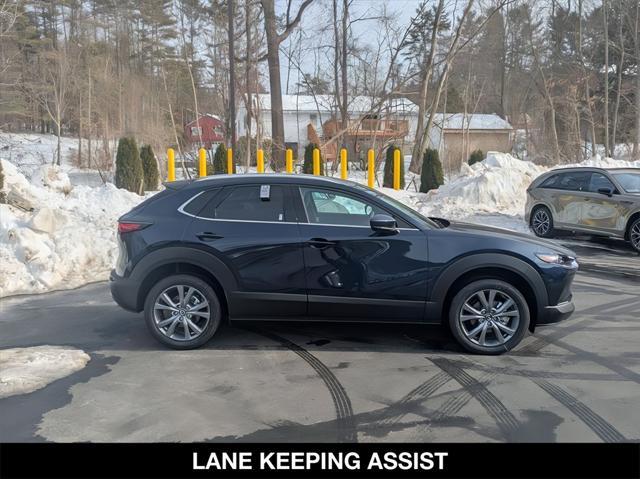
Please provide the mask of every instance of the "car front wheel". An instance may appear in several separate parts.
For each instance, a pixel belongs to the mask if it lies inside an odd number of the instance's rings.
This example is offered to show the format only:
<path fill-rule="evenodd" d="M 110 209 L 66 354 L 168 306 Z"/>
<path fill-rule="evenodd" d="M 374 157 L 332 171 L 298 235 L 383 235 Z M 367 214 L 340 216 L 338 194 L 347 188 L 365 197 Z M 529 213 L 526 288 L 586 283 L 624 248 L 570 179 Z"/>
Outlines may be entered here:
<path fill-rule="evenodd" d="M 452 301 L 449 313 L 449 323 L 452 333 L 458 342 L 468 351 L 481 354 L 499 354 L 511 350 L 522 340 L 529 326 L 530 314 L 526 300 L 517 288 L 501 280 L 485 279 L 470 283 L 459 291 L 455 296 Z"/>
<path fill-rule="evenodd" d="M 637 218 L 629 227 L 629 240 L 632 246 L 636 251 L 640 253 L 640 218 Z"/>
<path fill-rule="evenodd" d="M 216 293 L 208 283 L 197 277 L 189 275 L 175 275 L 163 279 L 154 285 L 147 295 L 144 308 L 145 321 L 152 335 L 163 344 L 174 349 L 191 349 L 199 347 L 207 342 L 216 333 L 221 321 L 221 306 Z"/>

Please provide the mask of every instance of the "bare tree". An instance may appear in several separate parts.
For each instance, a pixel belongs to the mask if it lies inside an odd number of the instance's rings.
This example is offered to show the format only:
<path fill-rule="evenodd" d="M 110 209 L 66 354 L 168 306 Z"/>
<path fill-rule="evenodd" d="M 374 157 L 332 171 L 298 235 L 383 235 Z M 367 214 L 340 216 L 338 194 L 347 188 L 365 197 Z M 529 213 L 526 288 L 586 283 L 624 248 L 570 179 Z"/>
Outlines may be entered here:
<path fill-rule="evenodd" d="M 291 33 L 299 23 L 305 10 L 312 4 L 314 0 L 304 0 L 295 16 L 291 17 L 291 7 L 292 0 L 288 0 L 287 4 L 285 28 L 282 32 L 278 33 L 274 0 L 260 0 L 263 8 L 267 47 L 267 57 L 269 72 L 271 107 L 272 149 L 272 157 L 273 167 L 278 171 L 284 166 L 284 157 L 285 141 L 280 70 L 279 49 L 280 45 Z"/>

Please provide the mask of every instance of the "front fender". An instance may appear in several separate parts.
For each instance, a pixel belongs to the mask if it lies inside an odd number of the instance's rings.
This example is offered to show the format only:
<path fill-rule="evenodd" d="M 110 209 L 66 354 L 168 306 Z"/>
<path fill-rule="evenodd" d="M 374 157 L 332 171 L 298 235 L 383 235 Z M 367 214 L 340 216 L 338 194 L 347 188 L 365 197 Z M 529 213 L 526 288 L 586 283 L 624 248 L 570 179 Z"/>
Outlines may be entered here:
<path fill-rule="evenodd" d="M 431 289 L 430 300 L 427 304 L 427 318 L 442 318 L 444 313 L 445 299 L 455 281 L 465 274 L 478 270 L 489 268 L 506 270 L 516 274 L 524 280 L 534 293 L 538 312 L 543 310 L 548 304 L 548 293 L 542 278 L 536 269 L 525 261 L 514 256 L 492 253 L 479 253 L 463 257 L 444 268 L 435 280 Z"/>

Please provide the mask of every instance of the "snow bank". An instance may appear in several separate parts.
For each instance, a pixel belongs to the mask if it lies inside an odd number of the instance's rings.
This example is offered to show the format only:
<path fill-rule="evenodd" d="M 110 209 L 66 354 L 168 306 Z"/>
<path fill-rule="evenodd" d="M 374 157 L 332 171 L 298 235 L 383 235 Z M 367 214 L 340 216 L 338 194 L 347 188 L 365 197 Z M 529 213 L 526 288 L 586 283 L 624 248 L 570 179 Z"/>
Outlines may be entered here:
<path fill-rule="evenodd" d="M 13 395 L 29 393 L 41 388 L 54 381 L 69 375 L 85 367 L 90 358 L 84 351 L 73 348 L 58 346 L 39 346 L 35 347 L 7 349 L 0 350 L 0 399 Z"/>
<path fill-rule="evenodd" d="M 99 187 L 80 185 L 72 186 L 67 175 L 57 167 L 41 166 L 39 175 L 33 174 L 31 183 L 11 162 L 1 160 L 5 176 L 5 190 L 24 197 L 35 208 L 30 213 L 5 204 L 0 204 L 0 297 L 12 294 L 42 292 L 58 289 L 67 289 L 98 280 L 106 280 L 117 256 L 116 228 L 118 218 L 145 198 L 118 188 L 109 183 Z"/>

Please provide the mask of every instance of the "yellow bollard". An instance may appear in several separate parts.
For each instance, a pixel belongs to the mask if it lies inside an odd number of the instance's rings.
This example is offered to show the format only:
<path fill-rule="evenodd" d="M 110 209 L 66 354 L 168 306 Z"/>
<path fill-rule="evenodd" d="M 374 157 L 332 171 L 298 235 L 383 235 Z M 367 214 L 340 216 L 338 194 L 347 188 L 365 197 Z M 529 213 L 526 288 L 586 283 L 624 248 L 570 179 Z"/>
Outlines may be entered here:
<path fill-rule="evenodd" d="M 313 153 L 313 175 L 317 176 L 320 175 L 320 151 L 318 148 L 314 148 Z"/>
<path fill-rule="evenodd" d="M 170 148 L 167 150 L 168 164 L 168 176 L 167 181 L 171 182 L 175 181 L 175 154 L 174 149 Z"/>
<path fill-rule="evenodd" d="M 343 148 L 342 148 L 340 152 L 341 160 L 341 179 L 346 181 L 347 177 L 347 165 L 348 167 L 347 160 L 347 149 Z"/>
<path fill-rule="evenodd" d="M 199 177 L 203 177 L 207 176 L 206 154 L 206 150 L 204 148 L 200 148 L 199 151 Z"/>
<path fill-rule="evenodd" d="M 264 152 L 262 149 L 258 149 L 257 152 L 257 172 L 260 173 L 264 173 Z"/>
<path fill-rule="evenodd" d="M 375 168 L 375 153 L 373 149 L 369 149 L 368 152 L 368 185 L 370 188 L 374 188 L 375 174 L 374 170 Z"/>
<path fill-rule="evenodd" d="M 228 174 L 232 174 L 234 173 L 233 152 L 232 148 L 227 149 L 227 172 Z"/>
<path fill-rule="evenodd" d="M 287 149 L 286 152 L 286 173 L 293 173 L 293 153 L 292 149 Z"/>
<path fill-rule="evenodd" d="M 400 188 L 400 149 L 396 148 L 394 152 L 393 177 L 393 182 L 394 190 L 399 190 Z"/>

